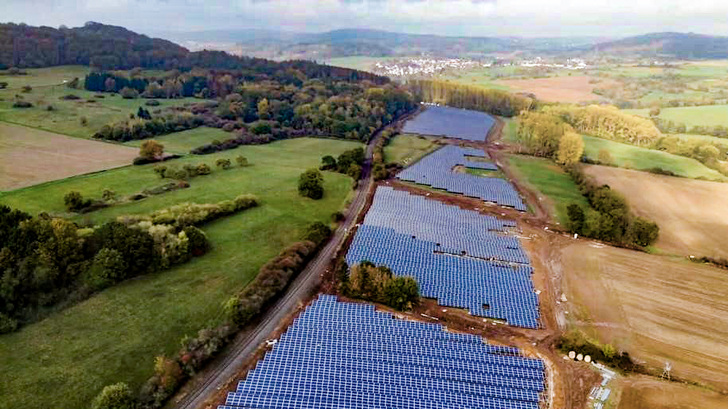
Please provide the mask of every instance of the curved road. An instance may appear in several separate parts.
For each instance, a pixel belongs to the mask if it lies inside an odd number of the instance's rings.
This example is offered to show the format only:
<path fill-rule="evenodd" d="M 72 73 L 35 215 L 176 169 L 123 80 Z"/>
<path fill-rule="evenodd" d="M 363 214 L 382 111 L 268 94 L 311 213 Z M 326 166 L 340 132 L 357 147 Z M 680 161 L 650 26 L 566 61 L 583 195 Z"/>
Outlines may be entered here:
<path fill-rule="evenodd" d="M 205 402 L 218 388 L 235 375 L 241 362 L 254 353 L 277 327 L 320 283 L 320 278 L 340 248 L 364 207 L 369 193 L 373 185 L 371 174 L 373 151 L 382 131 L 378 131 L 367 145 L 365 160 L 360 181 L 353 200 L 348 208 L 346 220 L 336 230 L 333 236 L 326 245 L 289 286 L 286 292 L 267 312 L 265 317 L 253 327 L 244 329 L 219 358 L 210 363 L 205 371 L 201 375 L 202 379 L 197 381 L 187 393 L 177 402 L 170 405 L 178 409 L 197 409 L 202 407 Z"/>

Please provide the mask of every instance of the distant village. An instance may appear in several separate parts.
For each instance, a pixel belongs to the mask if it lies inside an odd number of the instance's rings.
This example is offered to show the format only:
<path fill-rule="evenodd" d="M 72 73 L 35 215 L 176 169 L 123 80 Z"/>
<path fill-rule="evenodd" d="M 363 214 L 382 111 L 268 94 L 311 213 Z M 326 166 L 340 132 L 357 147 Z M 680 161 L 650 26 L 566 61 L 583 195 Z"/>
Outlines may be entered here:
<path fill-rule="evenodd" d="M 371 68 L 375 73 L 392 77 L 425 76 L 440 74 L 447 71 L 458 71 L 471 70 L 477 68 L 487 68 L 493 66 L 494 62 L 483 62 L 467 59 L 452 58 L 446 59 L 427 57 L 421 57 L 419 58 L 414 58 L 380 62 L 375 63 Z M 582 59 L 578 58 L 572 58 L 562 62 L 558 62 L 546 61 L 540 57 L 536 57 L 528 60 L 507 62 L 500 61 L 497 65 L 506 66 L 535 67 L 558 68 L 572 70 L 583 70 L 589 68 L 588 64 Z"/>

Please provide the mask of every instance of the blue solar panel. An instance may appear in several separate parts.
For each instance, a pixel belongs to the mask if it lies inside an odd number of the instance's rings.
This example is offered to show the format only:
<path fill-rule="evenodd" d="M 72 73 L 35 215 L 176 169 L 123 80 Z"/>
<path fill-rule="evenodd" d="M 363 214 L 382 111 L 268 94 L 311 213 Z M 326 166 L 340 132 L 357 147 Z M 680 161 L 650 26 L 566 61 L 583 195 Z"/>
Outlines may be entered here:
<path fill-rule="evenodd" d="M 492 217 L 386 187 L 378 187 L 373 203 L 362 224 L 358 229 L 346 256 L 347 264 L 353 265 L 366 261 L 389 267 L 396 276 L 413 276 L 419 282 L 421 296 L 437 299 L 441 305 L 468 309 L 471 314 L 504 320 L 512 325 L 536 329 L 539 325 L 538 299 L 531 278 L 532 270 L 527 256 L 516 237 L 508 234 L 516 224 Z"/>
<path fill-rule="evenodd" d="M 410 133 L 439 136 L 476 141 L 485 141 L 490 129 L 495 125 L 495 119 L 491 116 L 482 112 L 449 107 L 431 106 L 404 125 L 403 132 Z"/>
<path fill-rule="evenodd" d="M 525 211 L 526 207 L 518 193 L 508 181 L 498 178 L 493 178 L 463 173 L 457 173 L 453 171 L 453 167 L 460 166 L 479 169 L 498 170 L 493 163 L 472 160 L 468 158 L 477 157 L 484 158 L 484 152 L 474 149 L 447 145 L 430 154 L 411 166 L 400 172 L 396 177 L 401 180 L 417 183 L 479 199 L 505 206 L 513 207 L 521 211 Z"/>
<path fill-rule="evenodd" d="M 297 318 L 273 348 L 239 384 L 234 392 L 228 393 L 225 404 L 217 409 L 263 408 L 267 409 L 370 408 L 419 408 L 447 409 L 455 407 L 537 409 L 540 396 L 544 389 L 544 365 L 542 361 L 524 356 L 516 348 L 488 345 L 478 336 L 445 332 L 441 325 L 398 320 L 390 314 L 376 311 L 371 305 L 339 302 L 336 297 L 322 295 Z"/>

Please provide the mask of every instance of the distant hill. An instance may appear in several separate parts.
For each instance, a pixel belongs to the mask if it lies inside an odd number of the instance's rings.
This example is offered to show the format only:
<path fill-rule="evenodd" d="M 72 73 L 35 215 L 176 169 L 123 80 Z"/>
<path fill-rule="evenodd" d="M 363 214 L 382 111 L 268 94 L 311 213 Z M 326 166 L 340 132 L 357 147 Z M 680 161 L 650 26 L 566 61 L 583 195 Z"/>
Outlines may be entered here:
<path fill-rule="evenodd" d="M 664 32 L 666 33 L 655 33 L 625 38 L 620 40 L 598 44 L 591 49 L 602 53 L 620 55 L 637 55 L 641 56 L 670 57 L 680 59 L 715 59 L 728 58 L 728 37 L 713 36 L 689 33 Z"/>
<path fill-rule="evenodd" d="M 331 78 L 341 80 L 369 80 L 379 84 L 389 82 L 387 78 L 368 73 L 345 68 L 327 66 L 308 61 L 296 61 L 276 62 L 259 58 L 234 56 L 221 51 L 204 51 L 193 52 L 170 41 L 138 34 L 122 27 L 113 26 L 90 22 L 82 27 L 68 28 L 35 27 L 10 23 L 0 25 L 0 69 L 11 67 L 32 68 L 66 65 L 81 65 L 92 66 L 103 70 L 140 68 L 165 69 L 189 69 L 195 67 L 202 68 L 240 70 L 251 80 L 264 76 L 278 79 L 296 77 L 303 73 L 308 78 Z"/>
<path fill-rule="evenodd" d="M 296 58 L 307 59 L 323 59 L 354 56 L 408 56 L 424 54 L 440 57 L 462 58 L 467 57 L 476 58 L 496 53 L 508 53 L 516 51 L 549 52 L 567 51 L 575 47 L 589 47 L 605 39 L 594 37 L 542 38 L 497 37 L 459 37 L 412 34 L 365 29 L 343 29 L 320 33 L 306 33 L 280 32 L 264 30 L 227 30 L 181 33 L 164 33 L 165 37 L 176 41 L 197 42 L 209 45 L 215 42 L 224 43 L 238 43 L 237 51 L 244 55 L 278 59 Z"/>

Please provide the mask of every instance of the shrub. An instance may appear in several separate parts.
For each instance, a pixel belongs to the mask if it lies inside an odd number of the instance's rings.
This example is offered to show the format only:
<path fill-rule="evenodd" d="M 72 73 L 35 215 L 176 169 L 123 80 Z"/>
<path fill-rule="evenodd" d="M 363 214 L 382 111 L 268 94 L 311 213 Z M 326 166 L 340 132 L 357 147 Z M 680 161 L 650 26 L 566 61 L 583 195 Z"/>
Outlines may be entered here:
<path fill-rule="evenodd" d="M 10 333 L 15 331 L 18 327 L 18 321 L 2 313 L 0 313 L 0 334 Z"/>
<path fill-rule="evenodd" d="M 28 85 L 26 85 L 22 87 L 21 90 L 23 93 L 29 93 L 31 92 L 33 88 L 30 86 Z"/>
<path fill-rule="evenodd" d="M 162 158 L 164 151 L 164 146 L 160 143 L 154 140 L 147 140 L 142 143 L 140 149 L 139 153 L 140 157 L 146 158 L 149 160 L 158 160 Z"/>
<path fill-rule="evenodd" d="M 212 173 L 210 166 L 204 163 L 200 163 L 202 164 L 197 165 L 196 170 L 197 174 L 200 175 L 208 175 Z"/>
<path fill-rule="evenodd" d="M 54 106 L 49 104 L 46 108 L 46 111 L 50 112 L 55 111 L 55 107 Z"/>
<path fill-rule="evenodd" d="M 216 166 L 224 170 L 230 169 L 231 165 L 231 163 L 230 159 L 224 158 L 220 158 L 216 160 Z"/>
<path fill-rule="evenodd" d="M 310 225 L 307 229 L 304 235 L 303 239 L 314 243 L 319 246 L 332 235 L 332 231 L 330 227 L 320 222 L 315 222 Z"/>
<path fill-rule="evenodd" d="M 119 93 L 124 99 L 135 99 L 139 96 L 139 92 L 135 89 L 127 87 L 122 88 Z"/>
<path fill-rule="evenodd" d="M 337 169 L 337 165 L 336 161 L 334 157 L 330 155 L 329 155 L 322 157 L 322 163 L 320 167 L 318 168 L 321 170 L 335 170 Z"/>
<path fill-rule="evenodd" d="M 164 178 L 166 177 L 166 173 L 168 169 L 167 166 L 162 165 L 158 165 L 154 167 L 153 171 L 161 177 L 159 178 Z"/>
<path fill-rule="evenodd" d="M 87 271 L 86 284 L 93 289 L 99 289 L 107 287 L 116 282 L 121 281 L 126 278 L 127 265 L 120 252 L 115 249 L 103 248 L 95 255 L 91 268 Z"/>
<path fill-rule="evenodd" d="M 88 125 L 88 120 L 85 116 L 80 118 L 80 124 L 85 127 L 86 126 Z"/>
<path fill-rule="evenodd" d="M 208 252 L 210 248 L 210 244 L 208 239 L 206 235 L 203 231 L 196 227 L 192 226 L 188 226 L 183 229 L 189 241 L 190 252 L 193 256 L 198 257 L 203 255 Z"/>
<path fill-rule="evenodd" d="M 363 262 L 352 267 L 348 276 L 344 274 L 342 284 L 345 294 L 351 297 L 382 303 L 399 310 L 406 310 L 419 303 L 419 289 L 416 280 L 410 277 L 394 277 L 390 269 L 384 266 L 377 267 L 368 262 Z"/>
<path fill-rule="evenodd" d="M 321 199 L 324 195 L 323 178 L 322 174 L 316 169 L 309 169 L 300 175 L 299 179 L 298 188 L 299 193 L 301 196 L 308 197 L 315 200 Z"/>
<path fill-rule="evenodd" d="M 29 108 L 33 107 L 33 104 L 30 102 L 21 100 L 17 100 L 13 105 L 13 108 Z"/>
<path fill-rule="evenodd" d="M 345 220 L 345 216 L 342 212 L 338 211 L 332 214 L 332 221 L 336 223 L 340 222 L 344 220 Z"/>
<path fill-rule="evenodd" d="M 241 155 L 236 157 L 236 161 L 239 167 L 244 167 L 248 166 L 248 162 L 247 158 Z"/>
<path fill-rule="evenodd" d="M 64 100 L 79 100 L 82 98 L 78 96 L 73 94 L 69 94 L 59 97 L 59 99 Z"/>
<path fill-rule="evenodd" d="M 136 409 L 137 404 L 130 388 L 126 383 L 118 383 L 116 384 L 106 386 L 93 401 L 91 405 L 91 409 Z"/>
<path fill-rule="evenodd" d="M 86 207 L 90 205 L 90 200 L 85 200 L 79 191 L 72 191 L 67 193 L 64 197 L 64 203 L 67 210 L 73 212 L 77 212 Z"/>
<path fill-rule="evenodd" d="M 159 101 L 152 99 L 145 101 L 145 105 L 150 106 L 157 106 L 161 105 Z"/>

